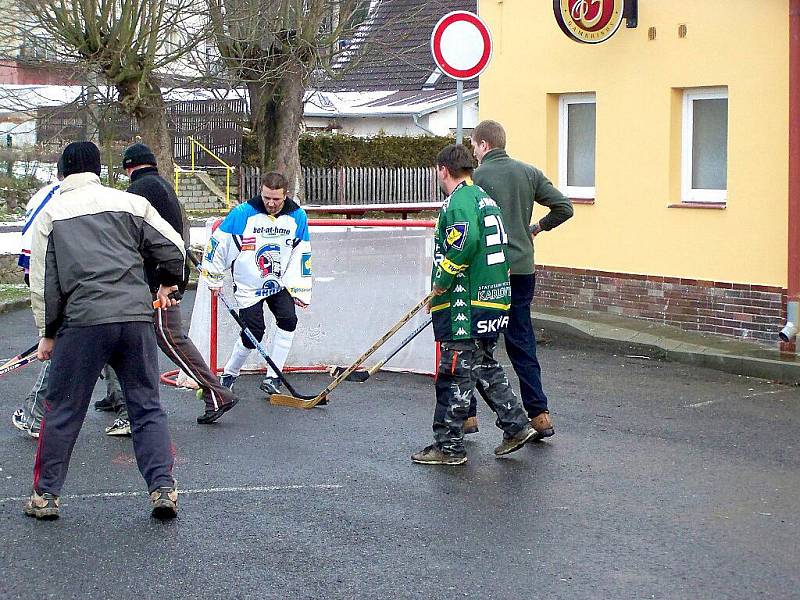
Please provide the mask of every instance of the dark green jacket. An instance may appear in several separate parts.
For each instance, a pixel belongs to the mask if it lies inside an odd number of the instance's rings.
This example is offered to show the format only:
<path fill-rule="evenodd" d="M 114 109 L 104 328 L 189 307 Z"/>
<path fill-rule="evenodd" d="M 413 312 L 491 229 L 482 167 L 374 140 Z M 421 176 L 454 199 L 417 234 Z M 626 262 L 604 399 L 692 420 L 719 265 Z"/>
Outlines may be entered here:
<path fill-rule="evenodd" d="M 431 310 L 435 339 L 439 341 L 481 338 L 496 338 L 508 323 L 507 312 L 510 306 L 510 286 L 505 255 L 506 241 L 501 212 L 495 202 L 479 187 L 468 180 L 458 185 L 444 203 L 440 211 L 435 232 L 435 257 L 432 273 L 432 285 L 447 291 L 433 298 Z"/>
<path fill-rule="evenodd" d="M 534 201 L 551 209 L 539 222 L 540 227 L 547 232 L 573 216 L 573 208 L 570 200 L 559 191 L 539 169 L 509 157 L 505 150 L 493 149 L 484 156 L 480 166 L 474 171 L 474 180 L 498 205 L 502 211 L 503 219 L 509 239 L 507 253 L 507 258 L 512 274 L 531 274 L 535 272 L 533 241 L 529 232 Z"/>

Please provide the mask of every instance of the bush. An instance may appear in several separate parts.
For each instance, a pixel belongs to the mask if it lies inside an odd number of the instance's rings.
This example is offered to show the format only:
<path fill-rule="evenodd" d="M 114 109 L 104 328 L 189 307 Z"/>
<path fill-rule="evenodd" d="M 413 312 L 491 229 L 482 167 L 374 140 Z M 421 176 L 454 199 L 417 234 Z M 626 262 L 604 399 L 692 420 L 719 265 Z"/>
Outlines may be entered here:
<path fill-rule="evenodd" d="M 338 134 L 303 134 L 300 138 L 299 145 L 300 163 L 306 167 L 434 167 L 436 154 L 445 146 L 455 142 L 455 137 L 443 137 L 423 136 L 415 137 L 382 135 L 367 138 Z M 258 165 L 257 147 L 253 138 L 246 135 L 243 141 L 243 164 Z M 469 139 L 465 137 L 465 143 L 469 144 Z"/>

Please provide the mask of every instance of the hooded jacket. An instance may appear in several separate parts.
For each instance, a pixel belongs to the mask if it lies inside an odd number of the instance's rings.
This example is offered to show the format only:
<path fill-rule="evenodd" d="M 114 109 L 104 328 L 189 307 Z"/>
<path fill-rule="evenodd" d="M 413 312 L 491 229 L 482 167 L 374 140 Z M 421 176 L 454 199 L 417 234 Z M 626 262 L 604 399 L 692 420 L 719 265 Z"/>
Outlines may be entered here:
<path fill-rule="evenodd" d="M 152 297 L 145 275 L 144 260 L 155 263 L 157 283 L 167 286 L 178 285 L 182 282 L 185 257 L 182 238 L 144 198 L 101 185 L 99 177 L 93 173 L 76 173 L 65 178 L 61 185 L 57 202 L 48 202 L 34 222 L 30 270 L 31 298 L 34 315 L 41 336 L 53 337 L 60 328 L 135 321 L 150 322 L 153 314 Z"/>

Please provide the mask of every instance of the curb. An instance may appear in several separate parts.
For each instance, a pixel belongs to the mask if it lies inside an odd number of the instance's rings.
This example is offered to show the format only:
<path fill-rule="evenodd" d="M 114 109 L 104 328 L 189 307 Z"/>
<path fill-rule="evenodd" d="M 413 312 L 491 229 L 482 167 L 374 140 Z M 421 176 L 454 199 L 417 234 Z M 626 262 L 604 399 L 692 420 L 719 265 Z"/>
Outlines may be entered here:
<path fill-rule="evenodd" d="M 0 302 L 0 314 L 14 311 L 25 308 L 30 308 L 30 299 L 22 299 L 8 302 Z"/>
<path fill-rule="evenodd" d="M 775 358 L 764 358 L 733 353 L 727 353 L 718 349 L 645 333 L 637 330 L 614 326 L 602 325 L 587 320 L 551 315 L 533 311 L 532 315 L 535 327 L 544 329 L 553 336 L 562 335 L 584 340 L 607 349 L 618 348 L 621 353 L 638 353 L 674 362 L 712 369 L 740 375 L 765 379 L 800 386 L 800 363 L 794 355 L 781 360 L 779 353 L 775 352 Z"/>

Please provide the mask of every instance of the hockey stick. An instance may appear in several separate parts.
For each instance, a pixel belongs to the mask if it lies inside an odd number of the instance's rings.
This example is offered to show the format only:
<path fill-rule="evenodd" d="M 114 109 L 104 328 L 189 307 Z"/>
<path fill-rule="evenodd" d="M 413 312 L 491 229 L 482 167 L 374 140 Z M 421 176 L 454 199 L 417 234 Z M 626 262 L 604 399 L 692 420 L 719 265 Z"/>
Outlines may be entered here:
<path fill-rule="evenodd" d="M 216 290 L 217 297 L 220 299 L 232 317 L 236 322 L 259 353 L 276 374 L 279 379 L 294 396 L 306 400 L 312 400 L 316 396 L 299 394 L 294 388 L 286 379 L 281 371 L 268 355 L 262 344 L 256 339 L 254 335 L 246 325 L 235 310 L 227 300 L 221 290 Z M 188 256 L 198 271 L 202 274 L 199 262 L 192 252 L 187 252 Z M 269 295 L 274 295 L 284 288 L 280 288 L 271 292 Z"/>
<path fill-rule="evenodd" d="M 37 340 L 37 343 L 14 357 L 10 359 L 0 366 L 0 377 L 19 368 L 23 367 L 37 360 L 37 354 L 39 342 Z"/>
<path fill-rule="evenodd" d="M 432 322 L 432 318 L 429 317 L 425 322 L 420 325 L 393 350 L 382 360 L 377 363 L 366 371 L 354 371 L 347 377 L 346 381 L 366 382 L 372 375 L 381 370 L 383 366 L 406 346 Z M 347 367 L 336 366 L 331 372 L 332 377 L 338 377 Z"/>
<path fill-rule="evenodd" d="M 407 313 L 385 334 L 378 340 L 349 367 L 337 377 L 321 392 L 317 396 L 310 399 L 299 396 L 293 396 L 282 394 L 273 394 L 270 398 L 270 404 L 300 408 L 309 409 L 327 401 L 328 394 L 334 389 L 362 364 L 420 310 L 425 307 L 434 294 L 432 291 Z"/>

